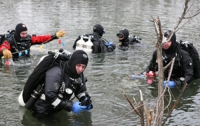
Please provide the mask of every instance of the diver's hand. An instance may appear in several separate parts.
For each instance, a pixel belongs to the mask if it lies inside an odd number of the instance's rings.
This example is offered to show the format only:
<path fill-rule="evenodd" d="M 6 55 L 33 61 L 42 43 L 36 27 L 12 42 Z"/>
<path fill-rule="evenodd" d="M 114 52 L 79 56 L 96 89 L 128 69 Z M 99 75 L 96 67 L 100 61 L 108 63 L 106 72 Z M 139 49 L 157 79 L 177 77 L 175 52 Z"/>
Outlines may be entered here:
<path fill-rule="evenodd" d="M 8 59 L 12 58 L 12 55 L 10 50 L 6 49 L 4 49 L 3 52 L 2 52 L 5 59 Z"/>

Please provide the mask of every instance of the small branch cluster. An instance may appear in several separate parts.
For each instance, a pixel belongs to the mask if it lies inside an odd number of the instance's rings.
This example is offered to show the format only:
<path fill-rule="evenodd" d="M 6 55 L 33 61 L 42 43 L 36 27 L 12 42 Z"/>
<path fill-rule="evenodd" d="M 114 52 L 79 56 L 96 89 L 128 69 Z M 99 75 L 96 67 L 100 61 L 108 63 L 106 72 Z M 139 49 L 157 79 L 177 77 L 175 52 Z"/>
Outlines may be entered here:
<path fill-rule="evenodd" d="M 123 90 L 123 94 L 127 100 L 134 111 L 140 118 L 141 126 L 145 126 L 145 122 L 144 121 L 146 116 L 146 126 L 151 126 L 151 122 L 155 117 L 154 111 L 153 109 L 149 109 L 144 103 L 142 91 L 140 89 L 140 96 L 141 100 L 139 104 L 135 99 L 134 97 L 133 100 L 134 103 L 132 103 L 130 99 L 129 99 L 124 91 Z M 145 116 L 144 118 L 144 114 L 145 112 Z"/>

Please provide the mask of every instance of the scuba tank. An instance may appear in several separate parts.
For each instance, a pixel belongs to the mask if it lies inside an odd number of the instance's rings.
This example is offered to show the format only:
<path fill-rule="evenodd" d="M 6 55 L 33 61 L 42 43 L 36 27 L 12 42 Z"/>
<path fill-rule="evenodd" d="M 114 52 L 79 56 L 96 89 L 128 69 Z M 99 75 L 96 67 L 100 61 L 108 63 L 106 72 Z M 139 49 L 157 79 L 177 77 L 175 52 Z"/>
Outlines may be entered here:
<path fill-rule="evenodd" d="M 88 41 L 85 42 L 84 47 L 85 47 L 84 50 L 85 51 L 88 53 L 88 52 L 91 53 L 92 52 L 92 48 L 93 44 L 91 40 L 91 36 L 89 36 Z"/>
<path fill-rule="evenodd" d="M 18 98 L 18 101 L 20 105 L 26 107 L 27 109 L 31 109 L 32 105 L 34 105 L 34 104 L 38 98 L 40 98 L 44 87 L 45 77 L 45 75 L 46 71 L 50 69 L 55 66 L 58 66 L 62 60 L 64 62 L 69 60 L 71 56 L 71 54 L 70 53 L 65 51 L 62 49 L 60 49 L 59 52 L 55 52 L 49 51 L 47 55 L 41 58 L 41 59 L 36 67 L 29 77 L 25 84 L 25 85 Z"/>
<path fill-rule="evenodd" d="M 18 101 L 21 106 L 23 106 L 28 109 L 31 109 L 32 106 L 40 96 L 41 96 L 44 85 L 45 84 L 41 85 L 38 85 L 36 89 L 34 90 L 33 91 L 31 95 L 31 96 L 26 103 L 24 102 L 22 94 L 23 94 L 23 91 L 21 92 L 19 98 L 18 96 Z"/>
<path fill-rule="evenodd" d="M 76 46 L 76 50 L 83 50 L 85 42 L 83 39 L 83 34 L 80 39 L 79 41 L 78 39 Z"/>

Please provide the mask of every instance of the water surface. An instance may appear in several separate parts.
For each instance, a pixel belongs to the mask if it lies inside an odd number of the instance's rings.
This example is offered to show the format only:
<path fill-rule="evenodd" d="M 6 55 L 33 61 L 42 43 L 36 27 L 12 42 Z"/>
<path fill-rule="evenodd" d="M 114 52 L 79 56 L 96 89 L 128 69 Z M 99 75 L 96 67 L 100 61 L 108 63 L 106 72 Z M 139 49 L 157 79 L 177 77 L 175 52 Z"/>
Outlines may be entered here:
<path fill-rule="evenodd" d="M 155 49 L 156 36 L 151 16 L 155 17 L 159 16 L 162 24 L 163 31 L 174 28 L 182 12 L 184 4 L 182 0 L 144 0 L 140 1 L 136 0 L 125 0 L 121 1 L 117 0 L 99 0 L 71 0 L 65 1 L 59 0 L 55 1 L 51 0 L 46 1 L 36 0 L 9 0 L 0 2 L 1 14 L 0 18 L 1 22 L 0 28 L 2 33 L 14 28 L 16 24 L 22 22 L 27 24 L 29 34 L 39 34 L 54 33 L 59 30 L 66 30 L 67 34 L 62 40 L 65 44 L 63 45 L 58 44 L 58 40 L 54 40 L 53 42 L 43 45 L 43 50 L 40 49 L 40 46 L 34 46 L 32 49 L 32 58 L 34 62 L 31 66 L 24 66 L 6 67 L 1 65 L 0 70 L 0 99 L 1 105 L 0 126 L 36 126 L 40 125 L 51 126 L 59 125 L 78 126 L 114 126 L 123 125 L 125 126 L 140 125 L 140 119 L 133 111 L 121 92 L 124 90 L 131 99 L 134 97 L 138 102 L 139 98 L 139 90 L 143 91 L 145 102 L 150 106 L 156 105 L 157 91 L 156 80 L 152 85 L 148 85 L 146 80 L 139 79 L 134 81 L 130 79 L 130 75 L 143 71 L 148 64 L 152 53 Z M 117 49 L 111 53 L 95 55 L 95 54 L 90 55 L 90 60 L 85 73 L 88 79 L 87 86 L 89 91 L 92 96 L 94 107 L 89 113 L 87 112 L 76 115 L 63 111 L 56 115 L 45 120 L 38 120 L 31 115 L 31 112 L 18 105 L 17 98 L 23 87 L 28 77 L 38 62 L 40 57 L 46 54 L 48 50 L 53 50 L 63 48 L 73 52 L 72 47 L 73 43 L 77 36 L 86 33 L 91 33 L 93 25 L 98 23 L 102 24 L 106 31 L 104 38 L 117 44 L 117 39 L 116 34 L 120 29 L 127 28 L 131 35 L 135 35 L 142 38 L 143 48 L 133 48 L 125 52 Z M 183 97 L 167 122 L 167 125 L 194 125 L 200 123 L 199 119 L 200 99 L 199 81 L 197 80 L 193 86 L 186 89 Z M 198 16 L 177 32 L 177 39 L 189 40 L 193 42 L 199 51 L 200 46 L 198 42 L 200 34 L 199 20 Z M 177 98 L 179 91 L 173 88 L 174 97 Z"/>

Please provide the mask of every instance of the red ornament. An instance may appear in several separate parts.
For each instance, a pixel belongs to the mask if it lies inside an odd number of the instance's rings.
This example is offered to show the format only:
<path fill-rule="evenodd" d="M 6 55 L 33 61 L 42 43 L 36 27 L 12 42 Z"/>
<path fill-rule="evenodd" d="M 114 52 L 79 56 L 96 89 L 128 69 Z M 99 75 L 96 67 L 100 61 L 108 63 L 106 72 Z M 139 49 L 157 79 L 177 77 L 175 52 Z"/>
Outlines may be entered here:
<path fill-rule="evenodd" d="M 6 61 L 5 63 L 8 67 L 11 63 L 9 61 Z"/>
<path fill-rule="evenodd" d="M 60 39 L 59 38 L 58 42 L 60 45 L 62 43 Z"/>

